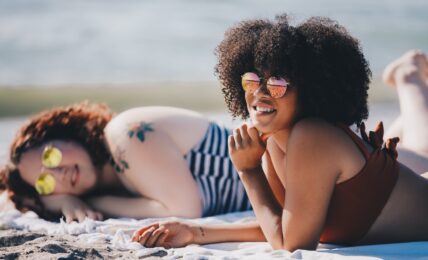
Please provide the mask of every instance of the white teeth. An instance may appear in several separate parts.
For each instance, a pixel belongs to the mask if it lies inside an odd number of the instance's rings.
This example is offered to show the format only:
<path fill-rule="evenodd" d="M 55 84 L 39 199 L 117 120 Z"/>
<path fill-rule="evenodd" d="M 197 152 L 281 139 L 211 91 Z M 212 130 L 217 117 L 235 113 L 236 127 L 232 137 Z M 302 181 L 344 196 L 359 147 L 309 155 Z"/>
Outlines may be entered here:
<path fill-rule="evenodd" d="M 274 109 L 263 107 L 256 106 L 255 109 L 257 112 L 264 112 L 269 113 L 274 111 Z"/>

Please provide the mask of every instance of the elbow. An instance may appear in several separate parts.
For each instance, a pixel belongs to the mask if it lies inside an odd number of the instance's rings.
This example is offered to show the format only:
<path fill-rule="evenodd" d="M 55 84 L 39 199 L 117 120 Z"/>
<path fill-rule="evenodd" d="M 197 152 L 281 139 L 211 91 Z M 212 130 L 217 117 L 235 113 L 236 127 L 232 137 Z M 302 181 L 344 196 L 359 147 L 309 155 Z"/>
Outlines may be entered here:
<path fill-rule="evenodd" d="M 291 253 L 292 253 L 297 250 L 301 249 L 302 250 L 316 250 L 316 246 L 315 248 L 311 247 L 294 246 L 283 245 L 279 245 L 275 246 L 272 245 L 272 248 L 275 250 L 285 250 Z"/>
<path fill-rule="evenodd" d="M 271 243 L 272 248 L 275 250 L 286 250 L 290 252 L 293 252 L 299 249 L 306 250 L 316 250 L 318 243 L 304 243 L 296 241 L 295 242 L 283 239 L 281 240 L 283 241 L 276 241 L 276 243 Z"/>
<path fill-rule="evenodd" d="M 286 248 L 286 244 L 283 242 L 285 241 L 283 237 L 281 236 L 282 237 L 277 237 L 277 238 L 270 241 L 268 240 L 273 250 L 289 250 L 287 249 Z"/>
<path fill-rule="evenodd" d="M 273 250 L 285 250 L 290 251 L 284 247 L 286 246 L 281 243 L 270 243 Z M 291 250 L 290 252 L 292 252 Z"/>
<path fill-rule="evenodd" d="M 275 250 L 285 250 L 291 252 L 291 253 L 295 251 L 300 249 L 303 250 L 312 250 L 310 251 L 316 250 L 317 246 L 310 245 L 296 244 L 285 243 L 281 244 L 278 243 L 277 245 L 272 245 L 272 248 Z"/>

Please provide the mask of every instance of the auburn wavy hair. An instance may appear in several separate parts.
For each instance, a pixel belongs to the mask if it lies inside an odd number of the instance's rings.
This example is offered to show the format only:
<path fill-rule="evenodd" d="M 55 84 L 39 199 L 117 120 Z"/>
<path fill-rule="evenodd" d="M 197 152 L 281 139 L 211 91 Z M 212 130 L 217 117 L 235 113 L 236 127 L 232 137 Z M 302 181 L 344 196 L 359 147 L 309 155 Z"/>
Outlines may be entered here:
<path fill-rule="evenodd" d="M 330 122 L 339 122 L 349 125 L 355 123 L 359 125 L 368 116 L 367 93 L 371 77 L 371 72 L 362 51 L 358 40 L 351 36 L 345 28 L 334 21 L 323 17 L 313 17 L 295 26 L 290 25 L 288 17 L 284 14 L 276 17 L 275 21 L 267 20 L 249 20 L 241 22 L 227 31 L 224 38 L 215 51 L 218 59 L 215 72 L 222 84 L 222 91 L 229 110 L 234 117 L 248 118 L 249 114 L 245 99 L 245 94 L 241 84 L 241 75 L 247 72 L 254 72 L 260 75 L 282 76 L 290 82 L 291 87 L 296 88 L 298 101 L 298 113 L 296 121 L 306 117 L 318 117 Z"/>
<path fill-rule="evenodd" d="M 18 210 L 24 212 L 28 210 L 33 210 L 41 217 L 47 219 L 52 219 L 60 216 L 46 210 L 41 201 L 39 195 L 33 186 L 25 182 L 21 177 L 17 166 L 21 159 L 23 153 L 33 148 L 38 147 L 51 140 L 61 140 L 77 142 L 88 152 L 95 167 L 100 167 L 107 163 L 110 158 L 110 154 L 105 143 L 104 129 L 107 124 L 112 118 L 113 114 L 106 105 L 102 104 L 92 103 L 86 101 L 65 107 L 59 107 L 44 111 L 30 118 L 18 131 L 11 145 L 10 149 L 9 162 L 0 171 L 0 190 L 6 191 Z"/>

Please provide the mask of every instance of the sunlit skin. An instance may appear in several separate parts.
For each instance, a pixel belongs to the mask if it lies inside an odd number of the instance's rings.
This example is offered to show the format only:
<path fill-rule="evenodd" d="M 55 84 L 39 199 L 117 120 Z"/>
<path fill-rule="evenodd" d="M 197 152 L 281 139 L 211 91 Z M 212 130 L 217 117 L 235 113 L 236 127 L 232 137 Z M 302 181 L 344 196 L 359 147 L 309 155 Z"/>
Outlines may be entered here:
<path fill-rule="evenodd" d="M 162 222 L 143 227 L 135 232 L 133 240 L 147 246 L 159 246 L 176 247 L 194 243 L 207 243 L 233 241 L 266 241 L 275 249 L 284 249 L 290 251 L 298 249 L 316 249 L 328 210 L 331 196 L 336 185 L 350 179 L 360 172 L 366 163 L 364 156 L 356 145 L 343 130 L 321 119 L 309 118 L 294 122 L 298 111 L 297 99 L 298 91 L 293 92 L 292 85 L 284 97 L 277 99 L 270 97 L 263 87 L 251 94 L 246 93 L 245 97 L 250 115 L 252 125 L 244 124 L 235 130 L 229 141 L 230 155 L 248 194 L 258 221 L 241 225 L 198 225 L 181 222 Z M 425 145 L 425 150 L 409 142 L 403 141 L 399 153 L 399 177 L 385 206 L 366 234 L 357 244 L 390 243 L 408 241 L 428 240 L 428 208 L 426 202 L 428 195 L 428 175 L 422 173 L 428 169 L 428 156 L 426 148 L 428 144 L 424 142 L 428 123 L 420 127 L 426 131 L 417 139 Z M 398 89 L 400 103 L 405 103 L 408 107 L 402 109 L 401 120 L 411 120 L 415 111 L 421 111 L 426 118 L 428 93 L 428 59 L 419 53 L 414 52 L 401 58 L 386 78 L 392 78 Z M 398 132 L 402 138 L 409 129 L 401 128 Z M 269 136 L 266 143 L 262 138 L 261 133 Z M 426 169 L 416 173 L 409 168 Z M 370 153 L 373 149 L 370 145 L 365 144 Z M 263 107 L 265 112 L 260 112 L 257 106 Z M 413 110 L 413 114 L 407 114 L 407 110 Z M 413 135 L 419 134 L 414 130 Z M 405 156 L 400 156 L 403 151 Z"/>

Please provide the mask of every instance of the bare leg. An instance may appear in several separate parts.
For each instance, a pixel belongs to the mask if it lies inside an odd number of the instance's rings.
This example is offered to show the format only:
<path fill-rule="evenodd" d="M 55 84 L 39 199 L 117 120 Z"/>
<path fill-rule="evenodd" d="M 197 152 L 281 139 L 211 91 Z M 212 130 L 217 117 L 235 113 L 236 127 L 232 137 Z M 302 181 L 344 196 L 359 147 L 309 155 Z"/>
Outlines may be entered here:
<path fill-rule="evenodd" d="M 404 148 L 397 147 L 398 155 L 398 161 L 402 163 L 415 172 L 415 173 L 420 174 L 428 172 L 428 157 L 424 154 L 420 154 L 414 151 Z M 428 174 L 424 176 L 427 178 Z"/>
<path fill-rule="evenodd" d="M 384 81 L 390 85 L 396 87 L 401 111 L 401 115 L 394 124 L 395 130 L 388 131 L 388 136 L 396 133 L 400 133 L 400 146 L 403 151 L 399 151 L 399 160 L 417 172 L 421 173 L 428 170 L 428 76 L 428 59 L 421 51 L 410 51 L 386 67 L 383 76 Z"/>

